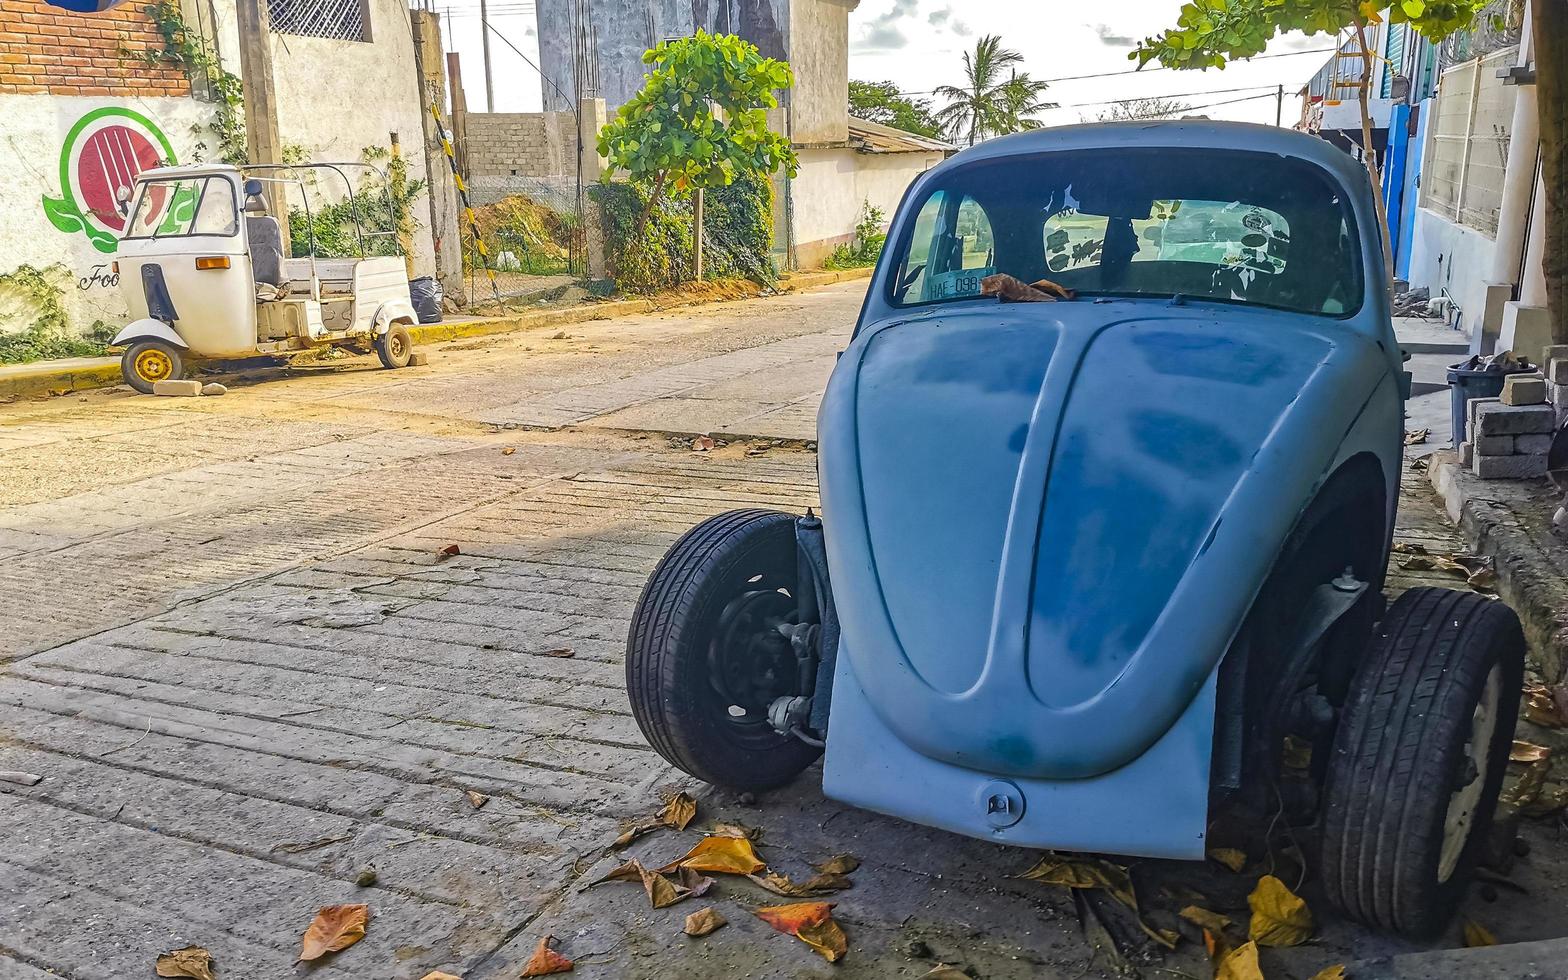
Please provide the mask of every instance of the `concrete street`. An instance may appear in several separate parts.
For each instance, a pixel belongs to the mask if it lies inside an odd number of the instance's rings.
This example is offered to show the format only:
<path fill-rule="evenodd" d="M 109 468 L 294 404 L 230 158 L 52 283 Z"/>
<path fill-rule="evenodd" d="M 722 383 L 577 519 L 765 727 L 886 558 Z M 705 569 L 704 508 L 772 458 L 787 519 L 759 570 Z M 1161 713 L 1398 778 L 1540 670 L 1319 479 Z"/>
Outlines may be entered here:
<path fill-rule="evenodd" d="M 751 801 L 689 780 L 648 749 L 627 708 L 621 663 L 629 614 L 648 571 L 677 535 L 705 516 L 743 505 L 797 510 L 815 502 L 814 406 L 858 310 L 863 282 L 814 292 L 446 344 L 430 349 L 431 365 L 390 374 L 366 359 L 231 378 L 224 398 L 160 399 L 115 390 L 0 406 L 0 765 L 45 777 L 34 787 L 0 781 L 0 979 L 151 977 L 156 954 L 193 943 L 212 950 L 222 978 L 418 978 L 437 968 L 470 979 L 516 977 L 540 937 L 553 933 L 581 977 L 918 977 L 943 961 L 988 978 L 1117 976 L 1085 939 L 1067 891 L 1016 878 L 1036 857 L 826 802 L 813 770 L 786 790 Z M 728 876 L 710 894 L 655 912 L 634 884 L 583 888 L 623 860 L 608 847 L 627 822 L 648 817 L 675 788 L 700 797 L 693 827 L 644 836 L 624 852 L 655 866 L 680 856 L 714 820 L 763 828 L 762 857 L 795 879 L 835 853 L 862 859 L 834 913 L 849 937 L 849 957 L 834 966 L 747 913 L 786 900 Z M 1464 911 L 1508 942 L 1568 935 L 1562 844 L 1543 826 L 1526 825 L 1531 851 L 1492 903 L 1473 894 Z M 1307 877 L 1303 892 L 1321 922 L 1314 945 L 1264 953 L 1267 975 L 1304 978 L 1330 963 L 1459 943 L 1457 930 L 1426 946 L 1376 937 L 1335 917 Z M 1268 860 L 1240 876 L 1211 865 L 1137 861 L 1133 873 L 1158 925 L 1195 890 L 1209 906 L 1245 919 L 1245 895 Z M 365 940 L 313 967 L 296 966 L 300 937 L 319 905 L 366 901 L 372 916 Z M 1462 550 L 1417 473 L 1408 474 L 1399 537 L 1441 553 Z M 1200 943 L 1147 959 L 1146 975 L 1209 976 Z M 704 940 L 679 934 L 685 915 L 711 904 L 730 924 Z M 709 454 L 689 450 L 691 433 L 737 440 Z M 1390 585 L 1454 584 L 1396 569 Z"/>

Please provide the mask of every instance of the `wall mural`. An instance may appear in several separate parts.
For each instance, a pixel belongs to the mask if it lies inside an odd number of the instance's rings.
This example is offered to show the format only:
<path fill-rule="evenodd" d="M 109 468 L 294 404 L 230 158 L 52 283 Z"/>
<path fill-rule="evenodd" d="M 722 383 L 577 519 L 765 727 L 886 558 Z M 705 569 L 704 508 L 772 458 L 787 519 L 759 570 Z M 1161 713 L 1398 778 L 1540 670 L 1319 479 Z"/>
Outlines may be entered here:
<path fill-rule="evenodd" d="M 178 162 L 168 138 L 152 120 L 128 108 L 106 107 L 86 113 L 72 126 L 62 144 L 59 163 L 61 197 L 43 196 L 42 207 L 51 224 L 63 234 L 84 233 L 96 250 L 107 255 L 114 252 L 119 238 L 128 225 L 131 202 L 120 199 L 130 189 L 137 175 L 145 170 Z"/>

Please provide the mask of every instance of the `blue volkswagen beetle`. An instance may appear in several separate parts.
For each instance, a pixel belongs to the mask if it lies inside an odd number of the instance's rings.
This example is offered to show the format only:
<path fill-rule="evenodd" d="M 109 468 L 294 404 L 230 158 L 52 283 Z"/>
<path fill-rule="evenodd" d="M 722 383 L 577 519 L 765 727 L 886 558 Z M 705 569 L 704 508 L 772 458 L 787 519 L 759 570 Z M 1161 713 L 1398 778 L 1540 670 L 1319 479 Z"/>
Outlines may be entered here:
<path fill-rule="evenodd" d="M 1249 125 L 1188 121 L 1068 127 L 996 139 L 959 154 L 915 182 L 896 216 L 854 334 L 831 379 L 819 412 L 821 518 L 757 510 L 725 512 L 691 529 L 658 564 L 633 614 L 626 667 L 631 706 L 650 743 L 674 765 L 700 779 L 741 790 L 781 786 L 821 757 L 827 796 L 897 817 L 1007 844 L 1172 858 L 1202 858 L 1209 826 L 1220 811 L 1275 813 L 1280 806 L 1314 842 L 1325 891 L 1345 913 L 1386 930 L 1430 935 L 1451 917 L 1500 794 L 1520 698 L 1524 645 L 1518 619 L 1503 603 L 1471 593 L 1420 587 L 1387 602 L 1382 591 L 1397 506 L 1407 379 L 1392 329 L 1374 203 L 1364 170 L 1341 150 L 1300 133 Z"/>

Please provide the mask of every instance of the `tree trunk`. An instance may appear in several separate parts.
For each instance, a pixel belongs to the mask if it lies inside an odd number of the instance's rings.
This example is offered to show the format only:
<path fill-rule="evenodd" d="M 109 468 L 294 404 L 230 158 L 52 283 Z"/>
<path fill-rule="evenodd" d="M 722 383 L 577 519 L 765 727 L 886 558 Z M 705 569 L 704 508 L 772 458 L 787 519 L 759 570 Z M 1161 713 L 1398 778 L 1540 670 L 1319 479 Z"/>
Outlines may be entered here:
<path fill-rule="evenodd" d="M 1553 344 L 1568 344 L 1568 145 L 1568 50 L 1568 0 L 1533 0 L 1532 14 L 1545 212 L 1543 270 L 1546 283 Z"/>
<path fill-rule="evenodd" d="M 1391 289 L 1394 276 L 1394 264 L 1386 210 L 1382 193 L 1382 179 L 1373 147 L 1371 114 L 1369 105 L 1373 58 L 1369 48 L 1363 22 L 1355 21 L 1355 33 L 1359 45 L 1363 67 L 1363 74 L 1358 96 L 1362 127 L 1362 143 L 1364 162 L 1371 181 L 1384 263 L 1384 289 Z"/>

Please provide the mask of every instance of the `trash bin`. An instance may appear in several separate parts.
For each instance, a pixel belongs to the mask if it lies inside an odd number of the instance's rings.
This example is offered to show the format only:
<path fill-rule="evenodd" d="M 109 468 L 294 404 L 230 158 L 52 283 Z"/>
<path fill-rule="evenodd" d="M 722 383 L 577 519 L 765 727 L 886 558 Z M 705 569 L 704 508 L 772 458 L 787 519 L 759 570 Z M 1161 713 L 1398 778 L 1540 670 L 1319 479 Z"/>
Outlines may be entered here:
<path fill-rule="evenodd" d="M 1466 438 L 1467 402 L 1476 399 L 1495 398 L 1501 396 L 1506 376 L 1515 373 L 1529 373 L 1537 370 L 1532 366 L 1517 365 L 1510 367 L 1495 367 L 1490 370 L 1465 368 L 1465 361 L 1449 367 L 1447 378 L 1451 393 L 1451 438 L 1455 449 Z"/>

